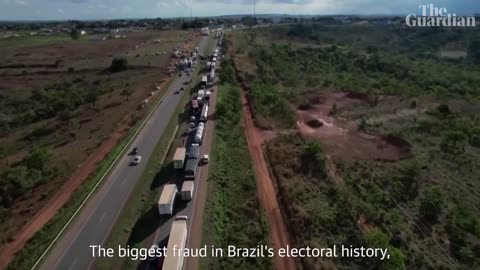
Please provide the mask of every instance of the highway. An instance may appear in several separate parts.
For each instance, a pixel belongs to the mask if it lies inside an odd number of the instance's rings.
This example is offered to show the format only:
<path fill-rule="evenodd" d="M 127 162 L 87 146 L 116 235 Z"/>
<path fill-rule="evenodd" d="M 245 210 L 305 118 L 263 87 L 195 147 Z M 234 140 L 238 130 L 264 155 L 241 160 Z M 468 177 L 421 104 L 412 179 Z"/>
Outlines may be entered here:
<path fill-rule="evenodd" d="M 189 217 L 187 223 L 188 231 L 188 237 L 186 247 L 191 248 L 199 248 L 201 239 L 201 231 L 203 220 L 203 212 L 206 195 L 206 189 L 208 174 L 208 164 L 203 165 L 198 165 L 197 174 L 194 181 L 195 182 L 194 193 L 192 200 L 186 204 L 178 199 L 175 201 L 174 214 L 159 226 L 151 241 L 151 245 L 156 244 L 161 247 L 167 245 L 172 223 L 175 216 L 180 215 Z M 203 138 L 200 149 L 200 156 L 211 153 L 211 148 L 213 139 L 214 121 L 211 116 L 215 114 L 216 100 L 218 91 L 216 84 L 206 90 L 213 90 L 209 102 L 210 106 L 208 114 L 208 120 L 205 124 L 205 129 Z M 139 269 L 151 270 L 158 269 L 158 261 L 146 261 L 141 263 Z M 198 269 L 198 259 L 185 258 L 184 269 Z M 196 132 L 192 131 L 185 142 L 187 149 L 192 142 Z M 183 182 L 181 176 L 176 179 L 179 191 Z M 218 81 L 218 76 L 216 76 L 214 81 Z M 206 55 L 213 52 L 207 52 Z M 206 64 L 202 63 L 202 67 Z"/>
<path fill-rule="evenodd" d="M 118 160 L 116 165 L 99 189 L 85 205 L 79 214 L 52 249 L 39 268 L 43 270 L 82 270 L 89 269 L 94 261 L 89 245 L 102 245 L 108 236 L 121 212 L 123 207 L 134 187 L 139 180 L 154 149 L 162 135 L 170 119 L 174 116 L 174 112 L 181 99 L 182 94 L 173 94 L 187 80 L 186 76 L 176 78 L 165 94 L 162 101 L 154 111 L 142 129 L 133 141 L 129 150 L 134 147 L 139 147 L 139 153 L 142 157 L 142 162 L 136 166 L 130 166 L 133 157 L 126 154 Z M 208 43 L 208 37 L 202 37 L 199 46 L 200 53 L 204 53 Z"/>

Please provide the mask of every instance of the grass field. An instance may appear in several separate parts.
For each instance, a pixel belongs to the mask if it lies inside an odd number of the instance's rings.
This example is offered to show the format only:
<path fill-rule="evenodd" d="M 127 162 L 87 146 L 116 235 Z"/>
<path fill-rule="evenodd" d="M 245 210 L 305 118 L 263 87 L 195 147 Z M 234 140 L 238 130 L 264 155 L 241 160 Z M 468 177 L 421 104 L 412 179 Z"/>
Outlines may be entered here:
<path fill-rule="evenodd" d="M 88 195 L 97 184 L 100 179 L 115 160 L 122 152 L 123 149 L 135 133 L 140 127 L 142 121 L 137 121 L 130 129 L 128 133 L 124 137 L 104 159 L 95 171 L 80 187 L 60 211 L 41 229 L 15 257 L 15 259 L 9 264 L 8 269 L 29 269 L 38 259 L 55 237 L 61 230 Z M 164 148 L 168 146 L 163 138 L 159 145 Z M 169 84 L 164 88 L 168 90 Z M 154 110 L 155 106 L 149 109 Z M 167 128 L 171 128 L 170 124 Z"/>
<path fill-rule="evenodd" d="M 212 155 L 214 159 L 208 183 L 208 193 L 204 218 L 202 238 L 202 245 L 213 245 L 224 248 L 228 245 L 235 245 L 239 247 L 252 247 L 263 244 L 268 244 L 268 231 L 265 218 L 256 195 L 257 190 L 254 174 L 242 128 L 242 118 L 240 98 L 240 90 L 237 86 L 223 85 L 218 88 L 217 119 Z M 224 257 L 220 258 L 200 258 L 200 269 L 272 269 L 272 262 L 270 258 L 253 258 L 247 259 L 239 257 L 231 258 Z"/>

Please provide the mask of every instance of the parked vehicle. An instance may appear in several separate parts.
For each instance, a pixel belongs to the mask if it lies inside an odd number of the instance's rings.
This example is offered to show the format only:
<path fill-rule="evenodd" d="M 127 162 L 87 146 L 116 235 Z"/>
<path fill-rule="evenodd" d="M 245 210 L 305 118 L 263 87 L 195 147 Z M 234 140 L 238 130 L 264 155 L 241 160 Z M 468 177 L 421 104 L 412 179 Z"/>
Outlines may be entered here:
<path fill-rule="evenodd" d="M 202 111 L 200 117 L 200 121 L 204 121 L 203 122 L 207 121 L 208 117 L 208 113 L 209 107 L 207 104 L 205 104 L 202 109 Z"/>
<path fill-rule="evenodd" d="M 134 147 L 130 153 L 130 155 L 137 155 L 138 153 L 138 147 Z"/>
<path fill-rule="evenodd" d="M 183 168 L 186 155 L 186 148 L 184 147 L 178 147 L 175 152 L 174 156 L 173 161 L 174 168 L 179 169 Z"/>
<path fill-rule="evenodd" d="M 199 123 L 194 140 L 197 143 L 201 143 L 202 141 L 204 130 L 204 123 Z"/>
<path fill-rule="evenodd" d="M 203 164 L 207 164 L 209 161 L 209 156 L 210 155 L 206 154 L 202 157 L 202 160 Z"/>
<path fill-rule="evenodd" d="M 165 185 L 160 196 L 158 203 L 159 214 L 162 215 L 171 215 L 173 212 L 174 203 L 176 195 L 178 191 L 177 186 L 174 184 L 168 184 L 166 185 Z"/>
<path fill-rule="evenodd" d="M 191 200 L 193 197 L 194 186 L 194 182 L 192 181 L 184 181 L 182 186 L 181 193 L 180 191 L 182 200 Z"/>
<path fill-rule="evenodd" d="M 174 248 L 177 250 L 184 250 L 188 234 L 187 222 L 188 218 L 187 216 L 177 216 L 174 221 L 173 221 L 167 246 L 167 250 L 163 264 L 162 269 L 167 270 L 179 270 L 183 269 L 184 261 L 184 252 L 176 252 L 174 255 Z"/>

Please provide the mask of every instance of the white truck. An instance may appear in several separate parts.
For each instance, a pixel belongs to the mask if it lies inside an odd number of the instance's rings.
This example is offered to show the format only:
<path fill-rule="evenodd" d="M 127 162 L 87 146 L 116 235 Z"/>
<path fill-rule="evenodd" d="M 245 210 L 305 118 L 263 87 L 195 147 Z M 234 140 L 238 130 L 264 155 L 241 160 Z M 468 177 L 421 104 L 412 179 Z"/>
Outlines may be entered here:
<path fill-rule="evenodd" d="M 208 113 L 209 107 L 207 104 L 205 104 L 202 109 L 202 111 L 200 117 L 200 121 L 204 122 L 207 121 L 208 117 Z"/>
<path fill-rule="evenodd" d="M 202 141 L 204 129 L 204 123 L 199 123 L 197 129 L 194 140 L 197 143 L 201 143 Z M 205 106 L 207 106 L 206 104 Z"/>
<path fill-rule="evenodd" d="M 182 200 L 191 200 L 193 197 L 194 185 L 194 181 L 184 181 L 182 186 L 181 193 L 180 191 Z"/>
<path fill-rule="evenodd" d="M 186 154 L 186 148 L 184 147 L 178 147 L 175 152 L 173 160 L 173 164 L 174 168 L 179 169 L 183 168 Z"/>
<path fill-rule="evenodd" d="M 172 215 L 173 211 L 174 203 L 178 190 L 177 186 L 174 184 L 169 184 L 165 185 L 160 196 L 158 203 L 159 214 L 162 215 Z"/>
<path fill-rule="evenodd" d="M 167 270 L 182 270 L 184 262 L 184 252 L 177 252 L 180 250 L 184 250 L 188 234 L 187 223 L 188 217 L 184 216 L 177 216 L 173 222 L 172 225 L 168 242 L 166 254 L 165 253 L 162 269 Z"/>

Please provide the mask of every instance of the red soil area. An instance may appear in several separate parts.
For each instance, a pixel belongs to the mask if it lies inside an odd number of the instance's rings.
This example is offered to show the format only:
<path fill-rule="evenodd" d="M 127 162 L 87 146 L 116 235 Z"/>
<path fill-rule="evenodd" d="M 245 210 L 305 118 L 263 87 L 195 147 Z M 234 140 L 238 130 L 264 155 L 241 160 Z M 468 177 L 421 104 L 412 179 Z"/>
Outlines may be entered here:
<path fill-rule="evenodd" d="M 263 144 L 265 140 L 275 135 L 274 133 L 265 133 L 258 129 L 254 124 L 253 118 L 244 92 L 242 92 L 242 99 L 245 129 L 245 134 L 247 141 L 248 147 L 254 166 L 257 182 L 258 190 L 257 190 L 260 203 L 265 210 L 268 217 L 270 238 L 275 249 L 284 248 L 288 246 L 292 246 L 287 228 L 280 207 L 274 182 L 270 175 L 267 163 L 263 151 Z M 296 270 L 295 258 L 287 257 L 282 258 L 278 256 L 274 257 L 275 269 L 282 270 Z"/>
<path fill-rule="evenodd" d="M 385 136 L 358 130 L 356 126 L 349 125 L 346 121 L 339 119 L 332 114 L 332 109 L 336 103 L 337 109 L 344 108 L 368 102 L 368 95 L 350 92 L 336 92 L 321 96 L 317 96 L 310 99 L 310 104 L 297 110 L 297 126 L 304 136 L 321 140 L 329 154 L 343 158 L 349 159 L 386 160 L 396 160 L 407 157 L 410 153 L 410 147 L 408 143 L 399 138 L 392 136 Z M 317 123 L 322 121 L 323 125 L 314 125 L 312 128 L 312 123 Z"/>

